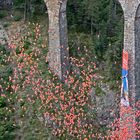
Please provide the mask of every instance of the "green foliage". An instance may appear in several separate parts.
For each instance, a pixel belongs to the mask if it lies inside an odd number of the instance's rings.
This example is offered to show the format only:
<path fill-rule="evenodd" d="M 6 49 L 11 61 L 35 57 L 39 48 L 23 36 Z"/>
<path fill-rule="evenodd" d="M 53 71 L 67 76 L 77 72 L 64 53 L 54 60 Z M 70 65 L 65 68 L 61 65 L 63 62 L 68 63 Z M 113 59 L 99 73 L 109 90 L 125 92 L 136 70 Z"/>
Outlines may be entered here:
<path fill-rule="evenodd" d="M 33 24 L 31 24 L 30 26 L 29 24 L 28 33 L 30 34 L 26 34 L 21 40 L 21 42 L 16 42 L 17 44 L 16 49 L 14 50 L 16 55 L 11 55 L 16 65 L 15 66 L 16 70 L 20 72 L 20 76 L 18 72 L 18 76 L 14 78 L 14 74 L 16 73 L 13 73 L 12 77 L 16 83 L 12 83 L 13 86 L 18 84 L 19 86 L 17 91 L 12 90 L 13 95 L 11 100 L 14 101 L 13 106 L 17 109 L 14 113 L 14 117 L 17 118 L 16 123 L 15 121 L 16 125 L 20 128 L 16 131 L 16 138 L 21 138 L 21 137 L 28 140 L 38 140 L 43 139 L 41 140 L 51 137 L 49 134 L 48 129 L 49 128 L 44 125 L 44 120 L 39 120 L 39 117 L 42 117 L 43 113 L 42 115 L 41 109 L 39 112 L 39 109 L 42 103 L 36 96 L 33 96 L 33 85 L 31 84 L 27 84 L 25 88 L 22 83 L 25 83 L 32 72 L 31 68 L 35 67 L 37 63 L 37 72 L 32 75 L 32 79 L 33 77 L 36 82 L 39 78 L 46 80 L 45 78 L 49 75 L 48 68 L 45 61 L 47 50 L 46 44 L 42 44 L 44 43 L 41 35 L 37 34 L 40 32 L 38 32 L 39 28 L 34 28 L 37 27 Z M 21 70 L 21 71 L 17 68 L 17 64 L 20 65 L 24 65 L 24 66 Z M 31 102 L 27 100 L 31 98 L 29 97 L 32 96 L 32 100 L 36 101 L 32 104 Z M 42 48 L 42 45 L 46 47 Z M 21 51 L 24 49 L 24 52 Z M 17 100 L 17 99 L 21 99 L 22 100 Z M 31 58 L 29 59 L 26 58 Z"/>
<path fill-rule="evenodd" d="M 0 140 L 6 140 L 4 139 L 9 140 L 14 140 L 16 135 L 15 131 L 17 127 L 16 126 L 14 123 L 14 121 L 12 119 L 14 115 L 14 111 L 13 113 L 12 108 L 9 108 L 9 106 L 7 102 L 7 99 L 6 98 L 1 96 L 0 99 Z"/>
<path fill-rule="evenodd" d="M 12 72 L 11 65 L 10 67 L 7 61 L 7 57 L 8 57 L 10 53 L 7 49 L 6 51 L 6 46 L 2 46 L 1 44 L 0 49 L 0 76 L 1 80 L 0 81 L 0 85 L 3 85 L 1 86 L 6 87 L 7 86 L 9 77 L 12 73 Z M 6 81 L 6 83 L 3 82 Z"/>
<path fill-rule="evenodd" d="M 106 93 L 98 86 L 95 87 L 95 92 L 97 96 L 102 96 L 106 94 Z"/>
<path fill-rule="evenodd" d="M 0 49 L 0 140 L 14 140 L 15 138 L 15 132 L 16 126 L 14 125 L 14 121 L 12 120 L 13 116 L 13 112 L 11 111 L 12 109 L 9 105 L 7 101 L 7 99 L 11 96 L 9 95 L 10 91 L 10 88 L 6 90 L 7 87 L 11 85 L 11 83 L 9 81 L 9 76 L 11 76 L 12 72 L 12 71 L 11 67 L 7 61 L 7 59 L 10 53 L 7 49 L 6 51 L 6 46 L 2 46 L 1 44 Z"/>
<path fill-rule="evenodd" d="M 77 57 L 82 57 L 83 54 L 83 56 L 86 55 L 82 53 L 86 50 L 84 49 L 87 48 L 90 53 L 90 47 L 92 43 L 92 39 L 91 36 L 84 33 L 70 33 L 69 36 L 69 42 L 70 52 L 70 56 Z"/>
<path fill-rule="evenodd" d="M 14 18 L 14 21 L 19 21 L 23 18 L 22 17 L 21 15 L 18 15 L 14 16 L 13 20 Z"/>
<path fill-rule="evenodd" d="M 105 70 L 102 73 L 107 79 L 112 80 L 118 80 L 121 75 L 120 69 L 121 69 L 121 57 L 123 45 L 123 19 L 123 12 L 119 3 L 115 0 L 80 0 L 76 1 L 72 0 L 73 1 L 68 1 L 68 6 L 67 11 L 68 21 L 69 37 L 70 55 L 78 55 L 77 47 L 78 49 L 79 45 L 81 50 L 84 46 L 81 44 L 86 44 L 97 59 L 98 66 Z M 80 35 L 82 33 L 84 34 L 84 38 Z M 117 76 L 115 77 L 114 73 L 117 73 Z M 76 37 L 75 32 L 78 32 Z M 76 41 L 74 43 L 74 36 Z M 80 39 L 80 44 L 78 44 L 78 43 Z"/>
<path fill-rule="evenodd" d="M 4 28 L 8 27 L 10 24 L 11 23 L 5 22 L 3 25 Z"/>
<path fill-rule="evenodd" d="M 7 12 L 3 10 L 0 10 L 0 19 L 1 19 L 7 16 Z"/>
<path fill-rule="evenodd" d="M 44 14 L 46 11 L 46 6 L 44 0 L 14 0 L 14 8 L 15 10 L 19 10 L 23 12 L 24 14 L 24 18 L 25 20 L 29 20 L 29 21 L 33 19 L 37 19 L 36 18 L 38 14 L 38 16 Z"/>

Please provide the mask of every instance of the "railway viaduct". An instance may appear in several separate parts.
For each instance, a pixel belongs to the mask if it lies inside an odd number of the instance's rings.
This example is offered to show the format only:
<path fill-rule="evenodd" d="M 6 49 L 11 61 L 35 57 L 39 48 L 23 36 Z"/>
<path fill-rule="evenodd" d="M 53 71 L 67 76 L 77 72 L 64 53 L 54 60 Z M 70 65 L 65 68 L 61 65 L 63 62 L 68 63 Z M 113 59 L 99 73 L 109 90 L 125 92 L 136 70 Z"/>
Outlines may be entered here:
<path fill-rule="evenodd" d="M 69 73 L 69 50 L 68 46 L 67 27 L 67 21 L 66 14 L 67 0 L 44 0 L 48 10 L 49 22 L 49 48 L 48 59 L 50 67 L 59 78 L 63 81 L 66 79 Z M 129 69 L 128 80 L 129 86 L 128 84 L 129 88 L 130 103 L 133 109 L 136 110 L 135 103 L 139 100 L 140 94 L 140 0 L 118 0 L 123 10 L 124 14 L 124 42 L 123 47 L 124 45 L 124 50 L 128 52 L 129 56 L 129 63 L 128 61 Z M 135 116 L 132 116 L 132 118 L 135 122 Z"/>

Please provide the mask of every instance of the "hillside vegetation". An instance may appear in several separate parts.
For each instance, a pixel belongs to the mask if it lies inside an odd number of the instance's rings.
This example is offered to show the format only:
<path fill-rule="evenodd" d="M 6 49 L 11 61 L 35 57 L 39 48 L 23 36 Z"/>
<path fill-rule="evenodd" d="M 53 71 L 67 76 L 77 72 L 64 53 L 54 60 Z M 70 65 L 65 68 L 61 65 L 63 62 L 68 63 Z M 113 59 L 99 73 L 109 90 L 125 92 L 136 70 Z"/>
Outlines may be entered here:
<path fill-rule="evenodd" d="M 97 110 L 96 105 L 93 101 L 90 92 L 94 86 L 97 96 L 101 96 L 105 94 L 100 86 L 100 82 L 107 84 L 110 89 L 118 93 L 120 92 L 121 78 L 121 54 L 123 46 L 123 13 L 119 3 L 115 0 L 68 0 L 67 9 L 68 31 L 70 54 L 71 69 L 67 84 L 62 83 L 53 73 L 49 68 L 47 55 L 48 49 L 48 42 L 47 38 L 48 34 L 48 20 L 47 9 L 43 1 L 44 0 L 15 0 L 12 9 L 4 9 L 0 10 L 0 17 L 1 23 L 9 35 L 12 45 L 0 45 L 0 128 L 0 140 L 64 140 L 75 139 L 80 140 L 95 139 L 112 138 L 118 138 L 120 134 L 117 130 L 118 125 L 113 127 L 107 126 L 101 126 L 97 116 Z M 112 124 L 117 124 L 115 120 Z"/>

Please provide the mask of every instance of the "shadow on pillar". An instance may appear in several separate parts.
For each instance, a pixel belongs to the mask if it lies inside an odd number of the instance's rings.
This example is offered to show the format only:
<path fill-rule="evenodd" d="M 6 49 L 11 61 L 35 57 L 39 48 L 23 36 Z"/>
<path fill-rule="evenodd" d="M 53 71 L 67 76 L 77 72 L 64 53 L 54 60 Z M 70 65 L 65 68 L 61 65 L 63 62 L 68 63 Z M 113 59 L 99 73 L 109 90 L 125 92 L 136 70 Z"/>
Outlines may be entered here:
<path fill-rule="evenodd" d="M 61 54 L 61 60 L 62 66 L 61 64 L 62 74 L 62 81 L 65 81 L 67 79 L 69 72 L 70 69 L 69 66 L 70 68 L 69 63 L 69 53 L 68 42 L 68 38 L 67 23 L 66 10 L 67 4 L 67 0 L 65 0 L 61 3 L 60 8 L 59 20 L 60 32 L 60 38 Z"/>
<path fill-rule="evenodd" d="M 136 111 L 137 113 L 140 109 L 140 106 L 138 106 L 138 102 L 140 102 L 140 5 L 139 5 L 136 13 L 135 20 L 135 75 L 136 91 L 135 99 L 136 105 Z M 136 120 L 138 124 L 140 120 L 140 116 L 137 116 L 136 114 Z M 139 136 L 140 138 L 140 133 Z"/>
<path fill-rule="evenodd" d="M 136 13 L 135 22 L 135 58 L 136 62 L 135 65 L 135 71 L 136 77 L 135 75 L 136 79 L 136 100 L 137 102 L 140 98 L 140 4 L 139 6 Z"/>

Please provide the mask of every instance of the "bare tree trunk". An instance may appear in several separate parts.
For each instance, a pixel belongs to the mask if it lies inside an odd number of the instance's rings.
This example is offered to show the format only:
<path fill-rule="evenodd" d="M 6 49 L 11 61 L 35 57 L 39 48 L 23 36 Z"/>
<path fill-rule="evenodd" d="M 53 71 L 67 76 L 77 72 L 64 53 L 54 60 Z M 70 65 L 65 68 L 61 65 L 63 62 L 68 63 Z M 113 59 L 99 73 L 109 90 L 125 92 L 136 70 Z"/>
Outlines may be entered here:
<path fill-rule="evenodd" d="M 31 7 L 30 8 L 31 4 L 31 0 L 25 0 L 24 7 L 24 21 L 26 21 L 30 19 Z"/>

